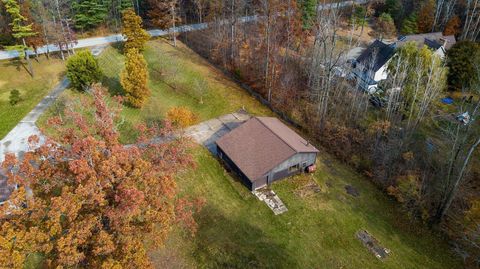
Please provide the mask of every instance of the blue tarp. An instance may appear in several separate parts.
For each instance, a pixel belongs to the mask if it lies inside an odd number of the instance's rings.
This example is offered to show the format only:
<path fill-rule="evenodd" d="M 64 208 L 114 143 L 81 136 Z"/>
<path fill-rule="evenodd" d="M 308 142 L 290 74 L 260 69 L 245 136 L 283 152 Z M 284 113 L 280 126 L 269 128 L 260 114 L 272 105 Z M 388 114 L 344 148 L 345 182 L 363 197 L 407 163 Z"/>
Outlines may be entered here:
<path fill-rule="evenodd" d="M 444 98 L 441 99 L 442 103 L 447 104 L 448 104 L 448 105 L 453 103 L 454 101 L 452 98 L 448 97 Z"/>

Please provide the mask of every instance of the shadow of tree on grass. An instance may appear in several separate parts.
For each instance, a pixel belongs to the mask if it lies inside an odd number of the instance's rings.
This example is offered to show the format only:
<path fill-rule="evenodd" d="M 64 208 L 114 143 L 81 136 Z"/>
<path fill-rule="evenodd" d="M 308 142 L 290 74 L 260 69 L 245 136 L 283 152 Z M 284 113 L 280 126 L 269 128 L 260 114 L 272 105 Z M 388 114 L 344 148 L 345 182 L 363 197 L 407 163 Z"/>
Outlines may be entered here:
<path fill-rule="evenodd" d="M 103 75 L 101 79 L 102 84 L 108 89 L 110 95 L 113 96 L 118 96 L 116 95 L 124 96 L 125 94 L 125 92 L 122 86 L 118 77 L 110 77 Z"/>
<path fill-rule="evenodd" d="M 281 245 L 266 236 L 263 231 L 253 226 L 245 220 L 236 218 L 234 214 L 226 216 L 217 209 L 211 206 L 206 206 L 196 217 L 199 228 L 195 239 L 195 245 L 194 256 L 198 263 L 198 266 L 204 268 L 294 268 L 298 267 L 292 258 Z"/>

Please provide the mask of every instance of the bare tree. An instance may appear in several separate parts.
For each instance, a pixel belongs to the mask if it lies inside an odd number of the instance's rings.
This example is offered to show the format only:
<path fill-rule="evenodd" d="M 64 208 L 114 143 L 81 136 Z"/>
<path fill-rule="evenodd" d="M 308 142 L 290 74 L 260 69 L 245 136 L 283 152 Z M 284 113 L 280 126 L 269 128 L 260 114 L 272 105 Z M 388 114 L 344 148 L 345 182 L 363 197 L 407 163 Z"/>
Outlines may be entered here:
<path fill-rule="evenodd" d="M 465 40 L 469 40 L 476 41 L 480 35 L 480 0 L 466 0 L 465 13 L 465 20 L 462 34 L 461 39 Z"/>
<path fill-rule="evenodd" d="M 330 98 L 335 88 L 334 78 L 335 74 L 335 70 L 339 65 L 342 57 L 345 51 L 340 49 L 338 33 L 339 28 L 340 16 L 338 9 L 317 9 L 316 26 L 314 30 L 315 38 L 313 47 L 310 56 L 310 61 L 308 73 L 308 82 L 314 101 L 317 105 L 317 115 L 320 124 L 320 128 L 323 128 L 329 109 Z"/>
<path fill-rule="evenodd" d="M 173 41 L 173 45 L 175 46 L 177 45 L 176 38 L 176 25 L 181 21 L 181 17 L 178 15 L 179 9 L 179 0 L 147 0 L 151 8 L 148 12 L 148 15 L 155 26 L 168 30 L 170 34 Z"/>
<path fill-rule="evenodd" d="M 447 168 L 443 176 L 444 177 L 442 198 L 434 220 L 438 222 L 442 221 L 450 208 L 465 178 L 468 168 L 477 148 L 480 146 L 480 135 L 478 131 L 478 126 L 475 126 L 480 115 L 480 98 L 477 103 L 472 105 L 465 101 L 460 105 L 458 114 L 462 115 L 456 118 L 456 121 L 449 121 L 447 126 L 444 130 L 445 134 L 449 139 L 445 145 L 450 146 L 449 159 L 448 157 Z M 480 77 L 480 62 L 476 67 L 476 76 Z M 480 94 L 480 85 L 477 85 L 474 89 Z"/>
<path fill-rule="evenodd" d="M 208 0 L 193 0 L 193 2 L 197 11 L 197 13 L 199 20 L 200 23 L 203 23 L 203 19 L 205 15 L 204 13 L 206 8 L 207 8 L 210 1 Z"/>

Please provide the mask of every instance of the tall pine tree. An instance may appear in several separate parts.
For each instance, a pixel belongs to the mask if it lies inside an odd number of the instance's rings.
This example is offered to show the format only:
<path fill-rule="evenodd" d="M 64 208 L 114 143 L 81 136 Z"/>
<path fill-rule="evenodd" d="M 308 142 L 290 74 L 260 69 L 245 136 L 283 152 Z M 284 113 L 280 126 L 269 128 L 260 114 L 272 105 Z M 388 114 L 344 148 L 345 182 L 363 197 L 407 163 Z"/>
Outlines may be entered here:
<path fill-rule="evenodd" d="M 302 15 L 303 28 L 307 30 L 311 29 L 315 20 L 317 4 L 318 4 L 318 0 L 300 0 L 299 2 L 300 4 Z"/>
<path fill-rule="evenodd" d="M 72 6 L 75 14 L 74 16 L 75 28 L 81 30 L 88 30 L 97 27 L 100 23 L 104 22 L 104 21 L 107 16 L 107 9 L 104 4 L 97 0 L 78 0 L 78 2 L 74 2 Z"/>
<path fill-rule="evenodd" d="M 13 46 L 7 46 L 7 50 L 17 50 L 19 53 L 21 58 L 25 57 L 28 64 L 30 75 L 34 76 L 33 68 L 30 61 L 29 56 L 27 52 L 28 47 L 25 40 L 26 38 L 31 37 L 37 34 L 32 29 L 32 24 L 26 24 L 27 19 L 22 15 L 19 3 L 15 0 L 3 0 L 7 12 L 10 16 L 12 21 L 9 25 L 11 26 L 12 34 L 13 37 L 18 40 L 21 40 L 21 43 Z"/>
<path fill-rule="evenodd" d="M 412 14 L 406 18 L 405 19 L 402 24 L 402 28 L 401 30 L 402 34 L 411 35 L 409 34 L 414 34 L 418 33 L 418 22 L 417 24 L 418 19 L 416 14 Z"/>
<path fill-rule="evenodd" d="M 113 20 L 115 31 L 119 31 L 119 25 L 121 25 L 122 12 L 127 9 L 133 7 L 133 2 L 130 0 L 110 0 L 108 3 L 108 14 L 109 18 Z M 111 21 L 110 19 L 109 22 Z"/>

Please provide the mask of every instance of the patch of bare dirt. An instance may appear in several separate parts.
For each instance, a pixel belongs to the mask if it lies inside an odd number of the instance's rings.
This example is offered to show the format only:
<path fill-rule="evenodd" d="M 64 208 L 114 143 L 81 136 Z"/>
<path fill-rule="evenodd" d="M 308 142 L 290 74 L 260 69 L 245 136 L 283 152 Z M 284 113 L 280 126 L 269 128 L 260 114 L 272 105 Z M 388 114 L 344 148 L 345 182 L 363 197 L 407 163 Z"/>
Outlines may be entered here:
<path fill-rule="evenodd" d="M 362 242 L 363 245 L 379 259 L 385 259 L 388 255 L 390 252 L 390 250 L 381 246 L 378 240 L 370 234 L 365 230 L 359 230 L 356 235 L 358 239 Z"/>
<path fill-rule="evenodd" d="M 299 187 L 294 191 L 296 195 L 302 198 L 310 196 L 321 192 L 322 191 L 321 189 L 315 181 L 311 180 L 309 182 L 304 185 Z"/>

